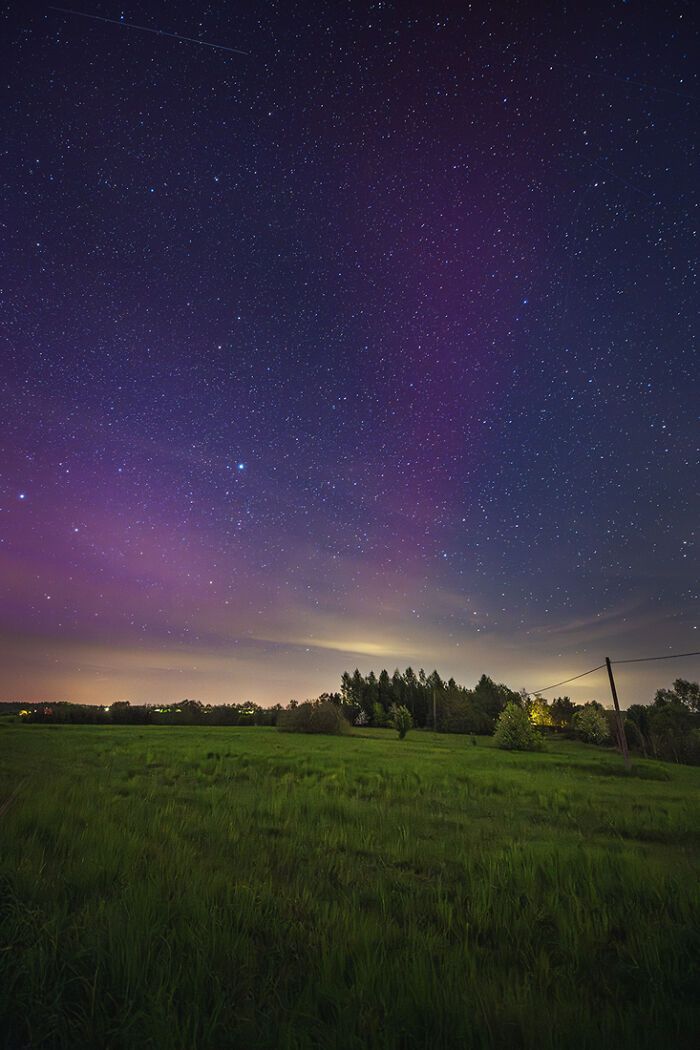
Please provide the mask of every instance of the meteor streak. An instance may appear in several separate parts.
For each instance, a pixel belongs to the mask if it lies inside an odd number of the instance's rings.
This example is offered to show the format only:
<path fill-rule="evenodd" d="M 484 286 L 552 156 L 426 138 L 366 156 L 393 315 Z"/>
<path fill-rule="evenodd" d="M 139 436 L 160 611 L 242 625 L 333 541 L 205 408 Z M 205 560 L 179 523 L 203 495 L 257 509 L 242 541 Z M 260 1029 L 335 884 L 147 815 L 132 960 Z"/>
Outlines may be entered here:
<path fill-rule="evenodd" d="M 198 39 L 180 35 L 159 29 L 155 29 L 104 17 L 53 6 L 49 6 L 49 9 L 58 12 L 121 26 L 172 38 L 181 41 L 194 43 L 210 48 L 247 56 L 251 53 L 239 49 L 208 42 Z"/>

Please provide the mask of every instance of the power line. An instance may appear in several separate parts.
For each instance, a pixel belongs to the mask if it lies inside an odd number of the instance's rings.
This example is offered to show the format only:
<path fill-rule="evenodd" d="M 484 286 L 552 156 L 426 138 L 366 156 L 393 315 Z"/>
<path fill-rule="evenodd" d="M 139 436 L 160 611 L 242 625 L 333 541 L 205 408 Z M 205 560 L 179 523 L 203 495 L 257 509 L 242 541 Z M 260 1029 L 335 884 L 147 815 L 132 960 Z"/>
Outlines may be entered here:
<path fill-rule="evenodd" d="M 686 653 L 662 655 L 643 658 L 638 658 L 623 660 L 614 660 L 610 662 L 614 665 L 664 660 L 696 656 L 700 656 L 700 651 Z M 525 694 L 528 696 L 534 696 L 577 680 L 605 667 L 604 663 L 573 677 L 534 691 L 530 691 Z"/>
<path fill-rule="evenodd" d="M 651 657 L 622 660 L 614 660 L 610 662 L 614 665 L 663 660 L 664 660 L 695 656 L 700 656 L 700 651 L 693 652 L 655 656 Z"/>
<path fill-rule="evenodd" d="M 588 675 L 605 667 L 604 663 L 587 671 L 568 679 L 540 689 L 528 693 L 525 695 L 532 696 L 537 695 L 542 692 L 550 690 L 571 682 Z"/>

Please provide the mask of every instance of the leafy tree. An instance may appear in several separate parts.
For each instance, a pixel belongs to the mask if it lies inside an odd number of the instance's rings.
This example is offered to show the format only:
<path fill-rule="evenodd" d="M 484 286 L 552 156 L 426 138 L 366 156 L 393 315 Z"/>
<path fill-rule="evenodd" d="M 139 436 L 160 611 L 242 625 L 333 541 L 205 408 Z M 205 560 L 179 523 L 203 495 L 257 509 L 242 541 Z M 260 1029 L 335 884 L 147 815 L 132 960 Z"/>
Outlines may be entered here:
<path fill-rule="evenodd" d="M 663 759 L 700 765 L 700 720 L 686 704 L 679 699 L 669 702 L 655 703 L 650 710 L 650 742 L 654 755 Z"/>
<path fill-rule="evenodd" d="M 532 723 L 537 726 L 553 727 L 554 723 L 554 719 L 552 711 L 546 700 L 539 696 L 535 696 L 527 700 L 525 708 Z"/>
<path fill-rule="evenodd" d="M 444 690 L 445 684 L 442 680 L 437 670 L 433 670 L 429 676 L 428 676 L 426 684 L 428 689 L 432 692 L 433 689 L 440 691 Z"/>
<path fill-rule="evenodd" d="M 692 682 L 679 678 L 674 681 L 672 689 L 661 689 L 656 692 L 654 703 L 657 707 L 672 703 L 681 703 L 693 713 L 700 713 L 700 683 Z"/>
<path fill-rule="evenodd" d="M 624 720 L 623 726 L 628 746 L 631 749 L 639 749 L 646 757 L 646 743 L 639 727 L 635 721 L 627 717 Z"/>
<path fill-rule="evenodd" d="M 324 692 L 318 697 L 318 701 L 322 703 L 327 702 L 335 703 L 339 707 L 342 703 L 342 695 L 338 692 Z"/>
<path fill-rule="evenodd" d="M 648 705 L 636 704 L 629 707 L 626 712 L 627 719 L 633 721 L 637 726 L 642 735 L 646 738 L 648 736 L 650 728 L 650 708 Z"/>
<path fill-rule="evenodd" d="M 358 668 L 356 668 L 353 673 L 350 687 L 352 700 L 357 703 L 363 706 L 364 680 Z"/>
<path fill-rule="evenodd" d="M 415 708 L 415 701 L 416 695 L 420 687 L 419 680 L 410 666 L 405 670 L 402 681 L 399 675 L 399 680 L 404 687 L 400 689 L 401 699 L 395 693 L 394 698 L 394 703 L 401 703 L 408 707 L 412 712 Z"/>
<path fill-rule="evenodd" d="M 379 696 L 378 681 L 374 671 L 370 671 L 366 680 L 365 687 L 367 702 L 373 708 L 375 704 L 379 702 Z"/>
<path fill-rule="evenodd" d="M 455 690 L 449 689 L 440 698 L 437 705 L 437 730 L 442 732 L 455 733 L 466 733 L 489 734 L 493 728 L 493 722 L 475 703 L 473 691 L 457 687 Z"/>
<path fill-rule="evenodd" d="M 403 677 L 404 682 L 409 689 L 414 688 L 418 681 L 417 677 L 412 667 L 408 666 L 405 670 Z M 398 667 L 395 671 L 395 675 L 400 674 Z"/>
<path fill-rule="evenodd" d="M 525 709 L 513 702 L 509 702 L 499 716 L 496 725 L 494 736 L 494 741 L 499 748 L 509 750 L 532 751 L 540 750 L 543 745 L 542 740 L 537 731 L 533 726 Z"/>
<path fill-rule="evenodd" d="M 394 705 L 391 710 L 391 724 L 397 731 L 400 740 L 404 739 L 410 729 L 413 725 L 413 720 L 410 711 L 403 705 Z"/>
<path fill-rule="evenodd" d="M 409 668 L 403 678 L 398 668 L 396 668 L 393 673 L 391 680 L 391 690 L 389 707 L 393 703 L 404 703 L 408 694 L 410 685 L 408 676 Z"/>
<path fill-rule="evenodd" d="M 628 744 L 632 747 L 638 748 L 646 757 L 650 742 L 650 735 L 651 723 L 649 706 L 638 704 L 629 707 L 625 713 L 625 728 Z"/>
<path fill-rule="evenodd" d="M 651 705 L 633 704 L 626 712 L 627 724 L 633 724 L 638 732 L 632 733 L 630 740 L 634 746 L 639 746 L 644 754 L 650 753 L 656 758 L 669 761 L 700 764 L 700 713 L 695 710 L 695 692 L 697 684 L 678 679 L 674 683 L 672 689 L 658 690 Z"/>
<path fill-rule="evenodd" d="M 572 725 L 578 736 L 585 742 L 595 744 L 601 744 L 609 739 L 609 731 L 608 722 L 601 704 L 593 701 L 586 704 L 573 715 Z"/>
<path fill-rule="evenodd" d="M 183 721 L 194 722 L 200 722 L 204 720 L 206 712 L 201 702 L 189 699 L 185 699 L 181 703 L 177 705 L 183 716 Z M 252 706 L 251 704 L 250 715 L 252 724 Z"/>
<path fill-rule="evenodd" d="M 475 701 L 478 705 L 494 722 L 509 703 L 520 705 L 520 698 L 518 694 L 503 684 L 497 685 L 488 675 L 482 675 L 473 691 Z"/>
<path fill-rule="evenodd" d="M 369 696 L 369 691 L 365 680 L 357 667 L 352 675 L 351 686 L 351 692 L 352 702 L 362 708 L 370 719 L 372 714 L 372 702 Z"/>
<path fill-rule="evenodd" d="M 384 728 L 390 724 L 390 714 L 385 709 L 381 703 L 376 702 L 373 704 L 372 719 L 372 723 L 375 727 Z"/>
<path fill-rule="evenodd" d="M 341 693 L 344 703 L 352 703 L 354 699 L 352 693 L 352 680 L 350 675 L 346 670 L 341 677 Z"/>
<path fill-rule="evenodd" d="M 391 706 L 392 700 L 392 681 L 386 669 L 382 669 L 378 678 L 378 699 L 386 711 Z"/>
<path fill-rule="evenodd" d="M 350 725 L 345 718 L 341 709 L 337 704 L 330 702 L 308 701 L 293 708 L 280 712 L 277 721 L 278 728 L 284 731 L 290 732 L 313 733 L 335 735 L 347 734 L 351 731 Z"/>
<path fill-rule="evenodd" d="M 112 721 L 116 724 L 124 723 L 125 724 L 130 721 L 131 710 L 131 705 L 129 701 L 115 701 L 110 708 L 110 714 Z"/>
<path fill-rule="evenodd" d="M 570 729 L 573 717 L 577 709 L 577 705 L 567 696 L 562 697 L 556 697 L 551 701 L 550 708 L 554 725 L 559 728 L 564 729 Z"/>

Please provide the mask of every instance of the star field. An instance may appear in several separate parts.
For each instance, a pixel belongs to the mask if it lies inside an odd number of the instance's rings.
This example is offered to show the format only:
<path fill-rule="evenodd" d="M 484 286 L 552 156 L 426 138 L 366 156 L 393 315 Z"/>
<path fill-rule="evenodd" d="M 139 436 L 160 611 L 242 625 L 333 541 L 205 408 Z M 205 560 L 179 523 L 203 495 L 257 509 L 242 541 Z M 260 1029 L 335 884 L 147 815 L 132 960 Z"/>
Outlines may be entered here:
<path fill-rule="evenodd" d="M 528 690 L 598 663 L 608 653 L 619 658 L 697 648 L 697 365 L 692 351 L 697 319 L 697 23 L 688 4 L 595 3 L 590 9 L 512 4 L 335 3 L 215 5 L 148 3 L 127 10 L 99 2 L 83 10 L 249 52 L 235 55 L 25 4 L 5 12 L 2 396 L 0 487 L 0 649 L 5 699 L 283 701 L 335 688 L 344 669 L 424 665 L 471 685 L 482 672 Z M 647 700 L 669 674 L 655 666 L 627 672 L 622 704 Z M 604 682 L 583 681 L 574 699 L 604 696 Z"/>

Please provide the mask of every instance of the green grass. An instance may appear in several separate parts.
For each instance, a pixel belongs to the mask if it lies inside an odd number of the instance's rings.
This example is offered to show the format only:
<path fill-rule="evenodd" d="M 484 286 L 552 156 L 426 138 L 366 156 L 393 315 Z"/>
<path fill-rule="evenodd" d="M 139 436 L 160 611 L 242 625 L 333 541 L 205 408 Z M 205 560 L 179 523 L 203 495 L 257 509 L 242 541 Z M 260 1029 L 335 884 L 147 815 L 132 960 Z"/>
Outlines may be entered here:
<path fill-rule="evenodd" d="M 365 731 L 346 738 L 296 736 L 269 729 L 1 726 L 0 731 L 0 1029 L 6 1046 L 112 1050 L 222 1050 L 229 1048 L 539 1048 L 690 1047 L 700 1022 L 697 1007 L 700 900 L 700 769 L 636 762 L 637 775 L 625 778 L 617 755 L 558 741 L 539 754 L 500 753 L 488 741 L 413 732 L 403 743 L 389 732 Z"/>

